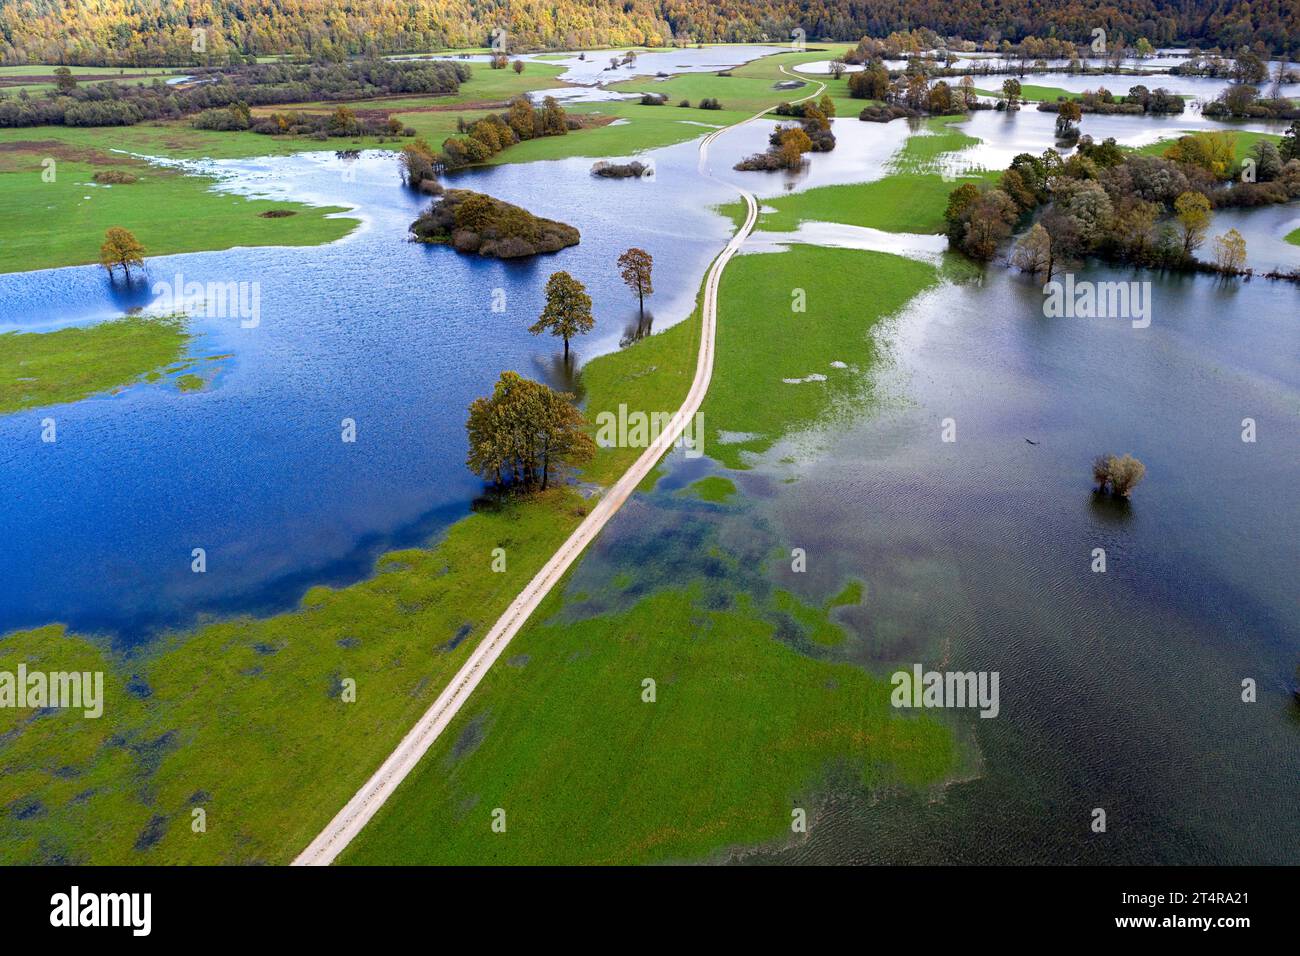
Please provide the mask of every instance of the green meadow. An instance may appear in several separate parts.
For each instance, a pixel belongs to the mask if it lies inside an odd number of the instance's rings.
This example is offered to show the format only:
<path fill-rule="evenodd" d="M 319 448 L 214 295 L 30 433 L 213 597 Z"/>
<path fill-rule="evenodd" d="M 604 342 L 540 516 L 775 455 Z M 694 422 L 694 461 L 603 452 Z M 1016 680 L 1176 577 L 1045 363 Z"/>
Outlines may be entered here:
<path fill-rule="evenodd" d="M 757 228 L 778 232 L 794 231 L 802 221 L 820 221 L 862 226 L 896 232 L 937 233 L 944 229 L 943 213 L 949 193 L 964 179 L 982 179 L 992 175 L 981 170 L 961 170 L 959 176 L 943 175 L 944 158 L 978 142 L 959 128 L 960 118 L 937 117 L 926 120 L 922 132 L 911 135 L 890 163 L 890 175 L 874 182 L 823 187 L 764 201 Z M 740 203 L 730 203 L 720 210 L 734 219 L 740 214 Z"/>
<path fill-rule="evenodd" d="M 719 294 L 718 351 L 714 377 L 721 384 L 710 391 L 703 408 L 707 430 L 706 453 L 731 468 L 744 467 L 745 453 L 761 453 L 782 437 L 805 426 L 848 415 L 859 409 L 876 352 L 872 336 L 878 323 L 900 310 L 909 300 L 938 280 L 938 270 L 930 264 L 881 253 L 795 244 L 783 252 L 742 255 L 734 258 L 723 275 Z M 723 433 L 747 436 L 723 443 Z M 796 302 L 796 288 L 804 295 Z"/>
<path fill-rule="evenodd" d="M 345 210 L 340 207 L 321 207 L 248 198 L 214 191 L 212 179 L 183 173 L 95 150 L 71 149 L 60 144 L 37 141 L 0 153 L 0 218 L 7 226 L 0 238 L 0 273 L 95 263 L 107 228 L 119 225 L 131 231 L 151 255 L 224 249 L 239 245 L 314 245 L 343 237 L 358 223 L 352 218 L 328 218 Z M 104 186 L 94 181 L 95 174 L 112 170 L 131 174 L 136 182 Z M 294 215 L 273 218 L 261 215 L 271 210 L 288 210 Z"/>
<path fill-rule="evenodd" d="M 125 387 L 146 378 L 153 380 L 162 377 L 162 371 L 182 359 L 190 340 L 182 318 L 129 316 L 83 328 L 67 328 L 45 333 L 11 332 L 0 335 L 0 414 L 80 400 L 89 396 Z"/>
<path fill-rule="evenodd" d="M 827 662 L 790 645 L 812 639 L 808 619 L 839 631 L 823 610 L 806 608 L 804 621 L 795 619 L 776 597 L 729 586 L 744 572 L 737 557 L 714 548 L 709 556 L 720 582 L 700 579 L 651 593 L 611 612 L 589 618 L 566 606 L 556 591 L 511 646 L 509 662 L 493 668 L 445 734 L 343 856 L 342 863 L 631 864 L 718 859 L 730 850 L 791 838 L 792 812 L 802 808 L 812 820 L 833 774 L 872 788 L 940 785 L 961 763 L 951 731 L 936 720 L 902 718 L 889 706 L 888 684 L 854 665 Z M 492 830 L 493 811 L 504 810 L 505 833 Z M 640 586 L 638 567 L 626 587 Z M 647 700 L 648 680 L 654 681 L 654 701 Z"/>

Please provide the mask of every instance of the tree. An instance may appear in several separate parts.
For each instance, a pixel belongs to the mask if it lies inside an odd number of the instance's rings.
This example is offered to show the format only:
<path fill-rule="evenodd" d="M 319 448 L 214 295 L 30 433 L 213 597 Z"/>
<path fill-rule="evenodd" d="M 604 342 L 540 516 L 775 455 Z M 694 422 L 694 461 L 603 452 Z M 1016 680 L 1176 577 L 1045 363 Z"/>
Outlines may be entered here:
<path fill-rule="evenodd" d="M 1059 140 L 1072 142 L 1077 141 L 1079 133 L 1076 124 L 1081 121 L 1082 113 L 1079 103 L 1069 99 L 1062 99 L 1058 105 L 1058 115 L 1055 126 L 1056 135 Z"/>
<path fill-rule="evenodd" d="M 1179 195 L 1174 203 L 1175 213 L 1182 232 L 1183 242 L 1182 246 L 1184 255 L 1189 257 L 1204 242 L 1204 236 L 1210 221 L 1210 202 L 1203 194 L 1193 191 L 1188 191 Z"/>
<path fill-rule="evenodd" d="M 842 78 L 847 69 L 845 62 L 842 57 L 836 57 L 830 61 L 828 68 L 829 75 L 836 80 Z"/>
<path fill-rule="evenodd" d="M 1108 475 L 1112 493 L 1117 496 L 1127 498 L 1131 492 L 1142 480 L 1145 474 L 1145 466 L 1140 461 L 1129 454 L 1119 457 L 1111 456 L 1108 460 Z"/>
<path fill-rule="evenodd" d="M 1294 159 L 1300 159 L 1300 120 L 1294 120 L 1284 134 L 1278 148 L 1282 159 L 1286 161 Z"/>
<path fill-rule="evenodd" d="M 587 431 L 587 422 L 572 402 L 572 395 L 555 392 L 543 384 L 524 378 L 511 370 L 501 374 L 490 397 L 474 399 L 470 406 L 466 425 L 469 442 L 467 466 L 477 474 L 499 486 L 510 484 L 524 490 L 545 490 L 554 474 L 564 465 L 589 461 L 594 455 L 595 445 Z"/>
<path fill-rule="evenodd" d="M 70 69 L 65 66 L 59 66 L 54 71 L 54 75 L 56 79 L 56 86 L 57 92 L 64 95 L 68 95 L 77 89 L 77 82 Z"/>
<path fill-rule="evenodd" d="M 992 189 L 981 193 L 979 197 L 969 208 L 965 226 L 962 248 L 968 255 L 977 260 L 987 262 L 993 258 L 1001 241 L 1010 235 L 1012 226 L 1018 215 L 1018 210 L 1014 202 L 1001 189 Z"/>
<path fill-rule="evenodd" d="M 549 330 L 552 335 L 562 337 L 564 341 L 564 356 L 567 363 L 569 356 L 569 342 L 573 336 L 589 332 L 594 326 L 594 318 L 591 311 L 592 301 L 583 284 L 563 270 L 551 275 L 545 286 L 546 304 L 537 322 L 528 329 L 534 335 Z"/>
<path fill-rule="evenodd" d="M 1019 109 L 1019 99 L 1021 95 L 1022 89 L 1020 82 L 1014 78 L 1007 78 L 1002 85 L 1002 90 L 1005 100 L 1005 108 L 1008 110 L 1015 110 Z"/>
<path fill-rule="evenodd" d="M 968 74 L 963 76 L 958 83 L 961 102 L 964 110 L 969 111 L 977 100 L 973 78 Z"/>
<path fill-rule="evenodd" d="M 1095 457 L 1092 467 L 1093 480 L 1097 485 L 1097 493 L 1104 493 L 1107 489 L 1109 482 L 1109 461 L 1113 456 L 1108 453 Z"/>
<path fill-rule="evenodd" d="M 1257 181 L 1268 182 L 1275 180 L 1281 174 L 1284 163 L 1278 148 L 1272 142 L 1260 138 L 1251 149 L 1255 160 Z"/>
<path fill-rule="evenodd" d="M 653 257 L 647 252 L 634 246 L 621 255 L 617 261 L 622 279 L 629 289 L 638 295 L 641 319 L 644 319 L 644 297 L 653 293 L 652 279 Z"/>
<path fill-rule="evenodd" d="M 1017 245 L 1012 254 L 1011 261 L 1014 266 L 1024 272 L 1042 276 L 1044 284 L 1051 280 L 1054 267 L 1054 260 L 1051 236 L 1041 223 L 1035 223 L 1026 235 Z"/>
<path fill-rule="evenodd" d="M 111 277 L 115 266 L 121 266 L 128 281 L 130 277 L 130 266 L 134 265 L 143 268 L 145 250 L 131 232 L 121 227 L 110 227 L 106 232 L 106 238 L 100 249 L 100 261 Z"/>
<path fill-rule="evenodd" d="M 512 68 L 517 75 L 522 73 L 526 67 L 522 60 L 517 59 L 513 61 Z"/>
<path fill-rule="evenodd" d="M 980 197 L 980 190 L 973 183 L 964 183 L 950 192 L 944 216 L 947 225 L 946 234 L 951 245 L 955 246 L 960 243 L 964 234 L 965 224 L 970 208 Z"/>
<path fill-rule="evenodd" d="M 357 135 L 360 131 L 355 112 L 346 106 L 340 105 L 335 110 L 327 124 L 328 132 L 338 135 Z"/>
<path fill-rule="evenodd" d="M 1145 474 L 1145 466 L 1139 460 L 1128 454 L 1121 457 L 1108 454 L 1097 457 L 1093 462 L 1092 469 L 1093 478 L 1098 484 L 1097 493 L 1104 493 L 1109 486 L 1111 493 L 1117 497 L 1127 498 L 1131 492 L 1142 480 Z"/>
<path fill-rule="evenodd" d="M 1236 274 L 1241 272 L 1246 262 L 1246 242 L 1243 236 L 1233 227 L 1226 233 L 1215 238 L 1215 263 L 1222 272 L 1229 274 Z"/>

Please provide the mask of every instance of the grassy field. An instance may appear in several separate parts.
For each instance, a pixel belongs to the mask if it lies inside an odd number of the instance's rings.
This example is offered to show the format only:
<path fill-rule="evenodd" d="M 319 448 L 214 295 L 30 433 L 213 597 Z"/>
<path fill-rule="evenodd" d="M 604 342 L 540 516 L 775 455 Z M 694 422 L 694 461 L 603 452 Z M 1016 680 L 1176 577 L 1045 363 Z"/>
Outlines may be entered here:
<path fill-rule="evenodd" d="M 714 375 L 721 385 L 710 390 L 703 408 L 707 430 L 706 453 L 731 468 L 743 467 L 744 453 L 759 453 L 793 430 L 852 414 L 866 397 L 863 387 L 875 353 L 872 334 L 875 325 L 939 279 L 934 265 L 880 253 L 797 245 L 784 252 L 736 256 L 723 275 L 719 297 L 718 354 Z M 792 308 L 796 287 L 804 291 L 806 311 L 795 313 Z M 719 434 L 725 432 L 750 436 L 724 445 Z"/>
<path fill-rule="evenodd" d="M 1285 239 L 1288 242 L 1296 245 L 1300 245 L 1300 228 L 1288 233 Z"/>
<path fill-rule="evenodd" d="M 148 376 L 155 379 L 183 357 L 190 339 L 181 318 L 150 318 L 134 316 L 97 324 L 86 328 L 68 328 L 46 333 L 11 332 L 0 335 L 0 414 L 68 402 L 128 386 Z"/>
<path fill-rule="evenodd" d="M 1081 94 L 1072 92 L 1056 87 L 1028 84 L 1021 84 L 1021 96 L 1023 100 L 1035 102 L 1041 101 L 1054 102 L 1063 97 L 1069 99 L 1076 100 L 1081 98 Z M 1001 98 L 1003 94 L 999 85 L 997 89 L 992 89 L 976 87 L 975 92 L 985 96 Z"/>
<path fill-rule="evenodd" d="M 944 229 L 943 213 L 949 193 L 962 181 L 942 175 L 943 157 L 978 142 L 959 129 L 960 119 L 938 117 L 927 120 L 925 132 L 912 135 L 891 162 L 891 175 L 870 183 L 824 187 L 763 202 L 771 211 L 762 213 L 758 225 L 760 229 L 779 232 L 794 231 L 802 221 L 821 221 L 863 226 L 896 232 L 937 233 Z M 734 218 L 739 212 L 738 204 L 730 204 L 723 210 Z"/>
<path fill-rule="evenodd" d="M 239 245 L 311 245 L 342 238 L 358 223 L 355 219 L 326 217 L 343 209 L 251 199 L 212 191 L 212 181 L 96 150 L 72 149 L 61 143 L 36 141 L 0 152 L 0 218 L 7 226 L 0 235 L 0 272 L 12 272 L 96 262 L 106 228 L 119 225 L 133 232 L 150 255 L 223 249 Z M 94 175 L 112 170 L 126 172 L 139 178 L 135 183 L 116 185 L 95 184 Z M 293 216 L 270 218 L 259 215 L 273 209 L 292 210 Z M 45 181 L 44 169 L 53 169 L 54 181 Z M 43 166 L 48 158 L 55 166 Z"/>
<path fill-rule="evenodd" d="M 689 99 L 695 106 L 703 97 L 716 97 L 724 108 L 750 114 L 808 94 L 816 89 L 819 82 L 826 84 L 827 91 L 835 101 L 838 116 L 856 116 L 867 103 L 849 97 L 847 75 L 837 80 L 827 76 L 798 74 L 792 70 L 796 64 L 827 60 L 851 48 L 852 44 L 822 44 L 813 49 L 771 55 L 732 69 L 729 76 L 720 76 L 714 73 L 683 73 L 664 79 L 653 77 L 639 77 L 611 85 L 612 89 L 628 92 L 650 92 L 666 94 L 669 107 L 674 107 L 681 99 Z M 775 84 L 800 79 L 806 84 L 798 89 L 778 90 Z M 791 73 L 781 73 L 782 65 Z"/>
<path fill-rule="evenodd" d="M 772 595 L 758 599 L 739 559 L 708 540 L 710 575 L 638 598 L 615 599 L 619 610 L 589 618 L 554 594 L 510 648 L 514 664 L 491 669 L 470 703 L 341 860 L 346 863 L 531 864 L 652 863 L 715 858 L 726 850 L 788 838 L 793 808 L 804 808 L 812 820 L 829 773 L 838 770 L 869 786 L 925 786 L 941 782 L 959 762 L 951 731 L 933 719 L 900 719 L 888 704 L 888 685 L 854 665 L 830 663 L 802 653 L 786 642 L 809 639 L 804 622 L 795 620 Z M 644 593 L 654 571 L 630 564 L 625 593 Z M 492 832 L 492 812 L 506 811 L 506 833 Z M 654 702 L 645 702 L 645 679 L 656 681 Z M 819 609 L 805 608 L 806 615 L 827 618 Z"/>

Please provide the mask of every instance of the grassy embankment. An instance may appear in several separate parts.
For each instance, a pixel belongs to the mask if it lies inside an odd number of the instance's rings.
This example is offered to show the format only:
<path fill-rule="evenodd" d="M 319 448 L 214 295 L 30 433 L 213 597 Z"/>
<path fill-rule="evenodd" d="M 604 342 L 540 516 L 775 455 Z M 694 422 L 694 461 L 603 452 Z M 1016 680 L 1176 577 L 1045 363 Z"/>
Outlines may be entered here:
<path fill-rule="evenodd" d="M 182 317 L 149 317 L 131 316 L 82 328 L 69 328 L 43 333 L 11 332 L 0 335 L 0 414 L 76 401 L 100 393 L 119 390 L 142 380 L 155 381 L 169 377 L 180 391 L 193 391 L 203 386 L 204 379 L 190 371 L 198 360 L 182 360 L 191 339 Z"/>
<path fill-rule="evenodd" d="M 1286 235 L 1285 240 L 1288 242 L 1300 246 L 1300 228 L 1299 228 Z"/>
<path fill-rule="evenodd" d="M 965 758 L 947 726 L 908 718 L 889 708 L 887 684 L 857 666 L 836 662 L 836 646 L 850 639 L 834 612 L 868 599 L 860 581 L 834 582 L 818 605 L 773 585 L 770 572 L 790 557 L 765 539 L 746 554 L 734 537 L 723 543 L 709 514 L 750 507 L 728 478 L 714 475 L 671 496 L 669 526 L 618 540 L 617 574 L 583 593 L 555 591 L 510 647 L 510 664 L 492 670 L 448 731 L 343 857 L 344 863 L 636 863 L 712 859 L 732 849 L 789 838 L 792 808 L 803 807 L 813 817 L 832 776 L 870 787 L 933 785 L 951 777 Z M 705 450 L 723 464 L 735 464 L 740 450 L 761 451 L 781 436 L 827 424 L 844 404 L 859 397 L 876 353 L 871 338 L 877 323 L 938 279 L 938 268 L 880 253 L 801 246 L 785 252 L 738 256 L 727 268 L 721 287 L 717 365 L 704 413 L 712 443 Z M 869 185 L 811 190 L 784 198 L 785 215 L 810 220 L 837 200 L 861 216 L 881 187 Z M 902 193 L 924 175 L 917 158 L 938 156 L 930 137 L 913 137 L 885 194 Z M 915 209 L 874 212 L 873 225 L 910 231 L 942 211 Z M 763 432 L 741 447 L 717 444 L 718 431 Z M 808 314 L 791 315 L 791 291 L 797 285 L 808 292 Z M 508 814 L 505 834 L 492 832 L 492 811 L 500 806 Z M 826 382 L 782 382 L 826 369 Z M 657 682 L 655 703 L 641 699 L 647 676 Z M 829 368 L 838 358 L 855 370 Z M 948 149 L 965 144 L 949 135 Z"/>

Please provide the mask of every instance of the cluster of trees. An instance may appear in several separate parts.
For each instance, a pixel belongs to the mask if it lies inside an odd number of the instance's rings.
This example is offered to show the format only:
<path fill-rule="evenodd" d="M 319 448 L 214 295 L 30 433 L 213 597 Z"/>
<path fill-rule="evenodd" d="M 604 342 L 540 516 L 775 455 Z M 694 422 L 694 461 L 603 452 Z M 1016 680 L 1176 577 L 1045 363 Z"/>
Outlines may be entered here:
<path fill-rule="evenodd" d="M 518 142 L 545 136 L 563 135 L 581 124 L 577 119 L 571 120 L 553 97 L 545 97 L 541 109 L 536 108 L 528 96 L 522 94 L 511 100 L 505 113 L 488 115 L 469 124 L 462 117 L 458 122 L 459 136 L 448 138 L 443 144 L 440 160 L 447 169 L 456 169 L 484 161 L 504 149 Z"/>
<path fill-rule="evenodd" d="M 500 258 L 517 258 L 558 251 L 563 248 L 578 244 L 580 236 L 576 228 L 568 224 L 536 216 L 522 208 L 474 191 L 459 189 L 448 190 L 411 224 L 410 230 L 418 241 L 452 245 L 458 252 Z"/>
<path fill-rule="evenodd" d="M 1286 119 L 1300 118 L 1300 107 L 1289 98 L 1282 95 L 1280 82 L 1274 82 L 1267 96 L 1261 96 L 1257 87 L 1245 84 L 1234 84 L 1223 90 L 1217 98 L 1204 106 L 1204 116 L 1215 118 L 1233 117 L 1239 118 Z"/>
<path fill-rule="evenodd" d="M 420 93 L 438 95 L 455 93 L 471 73 L 466 65 L 444 61 L 385 61 L 376 59 L 334 64 L 256 64 L 199 72 L 192 82 L 168 85 L 160 80 L 136 85 L 107 81 L 79 85 L 70 74 L 59 81 L 55 89 L 34 97 L 22 90 L 14 97 L 0 95 L 0 127 L 22 127 L 38 125 L 120 126 L 242 107 L 321 100 L 338 101 L 394 94 Z M 214 113 L 208 121 L 218 121 Z M 211 128 L 249 128 L 221 126 Z"/>
<path fill-rule="evenodd" d="M 889 92 L 891 78 L 889 72 L 880 59 L 872 59 L 866 63 L 863 70 L 850 74 L 847 83 L 849 93 L 852 98 L 878 100 L 884 100 Z"/>
<path fill-rule="evenodd" d="M 556 392 L 544 384 L 527 379 L 512 371 L 502 373 L 489 397 L 476 399 L 470 404 L 466 426 L 469 442 L 467 467 L 499 488 L 510 487 L 524 492 L 545 490 L 563 467 L 589 461 L 594 456 L 595 446 L 584 417 L 574 404 L 572 394 Z"/>
<path fill-rule="evenodd" d="M 382 113 L 370 113 L 359 115 L 349 107 L 340 105 L 329 113 L 318 113 L 291 111 L 283 113 L 276 112 L 264 117 L 254 117 L 247 103 L 236 103 L 228 107 L 205 109 L 190 121 L 195 128 L 222 131 L 250 130 L 260 134 L 302 136 L 323 140 L 333 137 L 373 136 L 382 141 L 390 137 L 415 135 L 414 128 L 405 126 L 398 118 Z"/>
<path fill-rule="evenodd" d="M 1179 115 L 1185 110 L 1185 102 L 1182 97 L 1163 88 L 1150 89 L 1143 84 L 1132 86 L 1127 95 L 1118 97 L 1104 87 L 1086 91 L 1075 101 L 1082 113 L 1137 115 Z M 1045 102 L 1039 104 L 1038 109 L 1046 112 L 1059 111 L 1059 101 L 1055 103 Z"/>
<path fill-rule="evenodd" d="M 772 171 L 780 169 L 797 169 L 802 165 L 804 154 L 810 152 L 827 152 L 834 149 L 836 142 L 830 123 L 835 114 L 835 105 L 829 94 L 823 94 L 817 104 L 807 101 L 798 104 L 784 103 L 778 106 L 774 113 L 799 120 L 798 124 L 778 124 L 770 135 L 768 148 L 765 152 L 752 155 L 738 162 L 734 168 L 738 170 L 753 170 Z"/>
<path fill-rule="evenodd" d="M 1234 133 L 1198 133 L 1182 137 L 1160 156 L 1124 152 L 1111 139 L 1099 144 L 1085 136 L 1069 160 L 1050 149 L 1040 157 L 1021 153 L 1003 174 L 997 187 L 982 189 L 967 182 L 951 192 L 945 216 L 950 244 L 978 260 L 990 261 L 1017 225 L 1035 213 L 1041 213 L 1011 254 L 1011 264 L 1048 280 L 1069 259 L 1090 255 L 1141 266 L 1237 274 L 1245 272 L 1245 241 L 1233 230 L 1216 240 L 1214 262 L 1199 261 L 1194 254 L 1204 245 L 1213 208 L 1289 201 L 1300 197 L 1300 159 L 1283 160 L 1280 149 L 1267 140 L 1256 143 L 1251 156 L 1254 181 L 1242 181 L 1243 165 L 1236 162 Z"/>
<path fill-rule="evenodd" d="M 929 115 L 952 115 L 986 107 L 979 103 L 972 78 L 964 75 L 955 86 L 941 79 L 931 83 L 923 70 L 909 69 L 905 74 L 888 82 L 881 92 L 877 76 L 869 83 L 860 84 L 856 93 L 850 84 L 850 95 L 880 99 L 883 104 L 865 107 L 858 117 L 863 121 L 886 122 L 896 118 Z M 1017 80 L 1008 80 L 1005 85 L 1015 93 L 998 104 L 998 108 L 1017 108 L 1020 86 Z M 873 69 L 869 66 L 859 77 L 873 74 Z"/>
<path fill-rule="evenodd" d="M 147 65 L 227 64 L 262 55 L 285 54 L 332 61 L 348 57 L 488 45 L 493 28 L 504 29 L 513 49 L 669 46 L 684 42 L 788 41 L 792 30 L 801 29 L 809 39 L 853 40 L 865 36 L 886 37 L 869 55 L 902 54 L 946 46 L 1001 50 L 1004 44 L 1025 57 L 1060 55 L 1070 41 L 1086 42 L 1095 27 L 1105 29 L 1110 48 L 1141 50 L 1183 39 L 1234 50 L 1253 42 L 1278 53 L 1300 42 L 1293 0 L 1253 0 L 1249 4 L 1207 0 L 1063 0 L 1051 4 L 1014 0 L 991 6 L 981 0 L 815 0 L 369 0 L 364 5 L 351 0 L 98 0 L 94 3 L 69 3 L 64 0 L 0 0 L 0 62 Z M 195 29 L 204 31 L 202 44 L 195 43 Z"/>
<path fill-rule="evenodd" d="M 477 399 L 470 405 L 467 426 L 469 442 L 468 468 L 500 488 L 508 487 L 524 491 L 545 490 L 563 466 L 590 461 L 596 448 L 588 432 L 588 423 L 573 404 L 573 395 L 554 392 L 546 386 L 509 371 L 502 373 L 491 396 Z M 570 340 L 593 329 L 592 301 L 583 284 L 567 272 L 557 271 L 550 276 L 545 287 L 546 302 L 539 319 L 528 329 L 533 334 L 549 333 L 563 339 L 565 363 L 569 360 Z M 644 320 L 644 298 L 653 293 L 653 257 L 645 250 L 633 247 L 621 254 L 617 263 L 622 280 L 637 297 Z"/>

